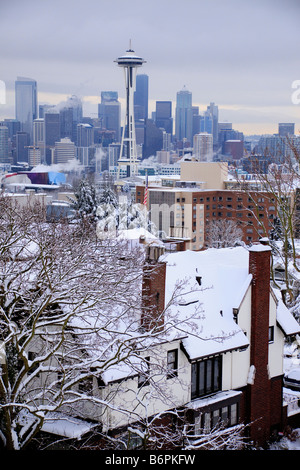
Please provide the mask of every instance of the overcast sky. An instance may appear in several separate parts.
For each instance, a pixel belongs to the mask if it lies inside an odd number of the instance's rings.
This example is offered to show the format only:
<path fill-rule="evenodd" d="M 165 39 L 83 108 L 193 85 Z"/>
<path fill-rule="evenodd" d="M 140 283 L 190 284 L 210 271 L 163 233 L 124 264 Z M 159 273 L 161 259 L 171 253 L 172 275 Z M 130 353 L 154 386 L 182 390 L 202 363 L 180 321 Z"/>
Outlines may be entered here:
<path fill-rule="evenodd" d="M 149 89 L 150 111 L 155 110 L 155 100 L 171 100 L 175 111 L 176 93 L 185 85 L 192 93 L 194 105 L 200 107 L 201 113 L 211 101 L 219 106 L 219 120 L 232 122 L 234 128 L 246 133 L 277 133 L 278 122 L 295 122 L 297 134 L 300 130 L 300 104 L 292 104 L 292 83 L 300 78 L 300 0 L 75 0 L 0 0 L 0 78 L 6 85 L 6 104 L 0 104 L 0 118 L 14 117 L 14 83 L 18 75 L 37 80 L 39 103 L 57 104 L 73 94 L 82 98 L 84 115 L 96 116 L 101 91 L 118 91 L 120 100 L 124 102 L 125 88 L 123 71 L 113 62 L 128 49 L 130 38 L 135 52 L 147 61 L 138 72 L 149 75 Z"/>

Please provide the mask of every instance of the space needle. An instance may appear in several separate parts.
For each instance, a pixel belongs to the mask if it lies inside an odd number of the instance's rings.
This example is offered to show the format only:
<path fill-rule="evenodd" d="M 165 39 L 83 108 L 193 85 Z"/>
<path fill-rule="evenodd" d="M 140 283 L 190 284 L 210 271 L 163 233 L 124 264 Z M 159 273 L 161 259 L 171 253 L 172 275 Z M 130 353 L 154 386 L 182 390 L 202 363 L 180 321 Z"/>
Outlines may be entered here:
<path fill-rule="evenodd" d="M 137 56 L 131 48 L 131 40 L 130 42 L 129 50 L 126 51 L 125 55 L 121 56 L 114 61 L 121 67 L 123 67 L 125 76 L 126 96 L 126 109 L 125 122 L 123 130 L 120 153 L 118 164 L 118 176 L 125 171 L 126 176 L 133 176 L 137 174 L 138 161 L 136 145 L 135 123 L 134 116 L 134 94 L 136 83 L 136 74 L 137 68 L 142 66 L 146 61 L 142 58 Z"/>

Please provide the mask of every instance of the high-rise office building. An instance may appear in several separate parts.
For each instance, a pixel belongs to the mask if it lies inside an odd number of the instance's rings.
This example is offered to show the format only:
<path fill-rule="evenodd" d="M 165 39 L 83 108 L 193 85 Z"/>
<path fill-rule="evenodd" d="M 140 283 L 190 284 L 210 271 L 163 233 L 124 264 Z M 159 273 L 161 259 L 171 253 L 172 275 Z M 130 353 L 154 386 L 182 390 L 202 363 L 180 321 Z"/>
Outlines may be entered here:
<path fill-rule="evenodd" d="M 207 110 L 206 112 L 211 116 L 212 122 L 212 128 L 213 142 L 214 148 L 217 148 L 218 144 L 218 121 L 219 119 L 218 106 L 217 106 L 212 102 L 207 106 Z"/>
<path fill-rule="evenodd" d="M 177 92 L 176 106 L 175 127 L 175 134 L 178 141 L 183 141 L 185 138 L 192 146 L 192 134 L 193 120 L 192 97 L 192 93 L 184 87 L 181 91 Z"/>
<path fill-rule="evenodd" d="M 136 77 L 136 89 L 134 93 L 134 104 L 135 120 L 142 119 L 146 120 L 148 117 L 149 83 L 149 79 L 148 75 L 144 74 L 138 74 Z"/>
<path fill-rule="evenodd" d="M 39 155 L 38 152 L 33 154 L 33 158 L 36 162 L 37 161 L 39 157 L 41 161 L 45 161 L 45 144 L 44 119 L 39 118 L 34 120 L 33 125 L 33 146 L 35 150 L 39 150 Z"/>
<path fill-rule="evenodd" d="M 46 112 L 53 112 L 55 109 L 55 105 L 43 104 L 44 105 L 39 105 L 39 118 L 43 119 Z"/>
<path fill-rule="evenodd" d="M 94 129 L 92 125 L 85 123 L 81 123 L 77 125 L 77 146 L 80 147 L 89 147 L 93 145 L 94 141 L 93 135 L 93 131 Z"/>
<path fill-rule="evenodd" d="M 37 118 L 39 119 L 35 119 L 33 123 L 33 141 L 35 145 L 38 145 L 39 143 L 44 141 L 44 119 L 43 119 Z"/>
<path fill-rule="evenodd" d="M 213 135 L 206 132 L 201 132 L 203 133 L 196 134 L 194 135 L 193 140 L 193 148 L 194 154 L 198 161 L 207 162 L 208 162 L 212 161 L 213 155 Z"/>
<path fill-rule="evenodd" d="M 173 128 L 172 107 L 172 102 L 170 101 L 156 101 L 155 123 L 157 128 L 163 128 L 166 132 L 167 133 L 172 135 L 173 133 Z"/>
<path fill-rule="evenodd" d="M 34 167 L 40 164 L 41 162 L 41 149 L 33 145 L 28 148 L 28 160 L 29 166 Z"/>
<path fill-rule="evenodd" d="M 11 119 L 7 118 L 8 119 L 4 119 L 3 124 L 5 126 L 8 128 L 8 136 L 11 141 L 16 134 L 16 133 L 21 130 L 21 126 L 19 121 L 15 119 Z"/>
<path fill-rule="evenodd" d="M 71 160 L 75 160 L 76 156 L 76 148 L 74 143 L 70 139 L 66 137 L 67 138 L 62 138 L 59 142 L 55 142 L 54 151 L 54 163 L 58 164 L 61 163 L 66 163 Z"/>
<path fill-rule="evenodd" d="M 21 132 L 21 131 L 16 133 L 16 159 L 18 163 L 28 163 L 28 148 L 30 144 L 30 138 L 28 133 L 26 132 Z"/>
<path fill-rule="evenodd" d="M 102 91 L 101 94 L 101 102 L 98 106 L 98 117 L 102 123 L 102 128 L 110 131 L 114 131 L 115 135 L 115 142 L 121 142 L 121 105 L 118 99 L 118 92 L 114 91 Z"/>
<path fill-rule="evenodd" d="M 213 134 L 213 119 L 210 113 L 206 111 L 207 112 L 204 112 L 203 116 L 200 116 L 200 131 L 201 133 L 206 132 L 210 134 Z"/>
<path fill-rule="evenodd" d="M 77 125 L 77 157 L 81 164 L 85 166 L 89 166 L 91 162 L 91 159 L 94 154 L 94 128 L 91 124 L 85 123 L 81 123 Z"/>
<path fill-rule="evenodd" d="M 44 129 L 45 135 L 44 133 L 45 145 L 45 163 L 50 166 L 52 162 L 52 148 L 54 148 L 56 142 L 60 141 L 60 114 L 56 112 L 46 112 L 44 115 Z"/>
<path fill-rule="evenodd" d="M 120 143 L 113 143 L 108 145 L 108 162 L 110 173 L 117 173 L 118 160 L 120 152 Z"/>
<path fill-rule="evenodd" d="M 60 134 L 61 138 L 69 137 L 72 141 L 73 139 L 73 110 L 71 107 L 67 108 L 65 107 L 59 111 L 60 117 Z"/>
<path fill-rule="evenodd" d="M 33 139 L 33 120 L 37 118 L 37 82 L 33 79 L 22 77 L 18 77 L 15 83 L 15 108 L 16 118 L 21 124 L 21 131 L 29 133 L 30 139 L 31 143 Z"/>
<path fill-rule="evenodd" d="M 0 163 L 10 163 L 9 155 L 8 140 L 8 129 L 6 126 L 0 125 Z"/>
<path fill-rule="evenodd" d="M 68 97 L 66 102 L 59 106 L 60 122 L 60 134 L 61 138 L 67 137 L 71 139 L 77 145 L 77 125 L 82 122 L 83 116 L 82 104 L 81 99 L 74 95 Z"/>
<path fill-rule="evenodd" d="M 294 135 L 295 131 L 295 124 L 293 123 L 279 123 L 278 126 L 278 130 L 279 136 L 284 137 L 288 136 L 289 135 Z"/>
<path fill-rule="evenodd" d="M 9 157 L 11 157 L 11 162 L 15 164 L 17 162 L 16 151 L 16 136 L 17 132 L 21 132 L 20 131 L 21 126 L 19 120 L 7 118 L 3 120 L 5 121 L 0 122 L 0 125 L 5 126 L 8 128 L 8 147 Z"/>
<path fill-rule="evenodd" d="M 200 133 L 200 120 L 202 116 L 199 113 L 199 107 L 197 106 L 193 106 L 192 108 L 193 112 L 193 116 L 192 131 L 192 136 L 194 136 L 196 134 Z"/>

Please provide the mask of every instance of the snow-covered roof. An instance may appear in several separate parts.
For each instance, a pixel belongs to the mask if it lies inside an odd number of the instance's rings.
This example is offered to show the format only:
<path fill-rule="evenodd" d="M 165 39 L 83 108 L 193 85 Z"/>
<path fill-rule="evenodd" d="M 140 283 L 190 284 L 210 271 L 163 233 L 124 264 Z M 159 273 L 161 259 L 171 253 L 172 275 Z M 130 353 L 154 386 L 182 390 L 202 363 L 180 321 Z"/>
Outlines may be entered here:
<path fill-rule="evenodd" d="M 278 302 L 277 307 L 277 321 L 279 325 L 283 331 L 287 336 L 296 334 L 300 334 L 300 325 L 285 305 L 282 300 L 280 291 L 277 289 L 273 289 Z"/>
<path fill-rule="evenodd" d="M 235 320 L 233 314 L 233 309 L 239 309 L 252 281 L 252 276 L 249 272 L 249 249 L 241 246 L 236 248 L 213 249 L 197 252 L 190 250 L 161 255 L 160 261 L 166 262 L 165 321 L 165 334 L 156 338 L 156 342 L 179 340 L 191 361 L 201 358 L 243 348 L 249 346 L 249 340 Z M 117 364 L 107 369 L 102 376 L 105 383 L 121 380 L 136 375 L 139 369 L 140 363 L 136 359 L 135 364 L 129 361 Z M 287 336 L 299 332 L 300 326 L 279 297 L 281 293 L 277 294 L 277 322 Z M 269 250 L 268 246 L 256 245 L 251 250 Z M 154 342 L 154 337 L 148 340 Z M 156 345 L 151 343 L 149 347 Z"/>
<path fill-rule="evenodd" d="M 159 241 L 159 239 L 153 234 L 142 227 L 137 227 L 139 228 L 135 228 L 126 230 L 119 230 L 118 234 L 118 238 L 120 239 L 129 240 L 138 240 L 142 237 L 148 241 Z"/>
<path fill-rule="evenodd" d="M 127 245 L 133 248 L 143 244 L 147 245 L 164 246 L 163 242 L 157 237 L 153 234 L 142 227 L 139 227 L 126 230 L 119 230 L 117 239 L 121 241 L 126 241 Z"/>
<path fill-rule="evenodd" d="M 262 245 L 254 245 L 250 250 L 242 247 L 219 249 L 211 249 L 199 252 L 188 251 L 170 254 L 164 258 L 167 263 L 166 285 L 166 302 L 168 302 L 178 280 L 186 279 L 184 301 L 179 303 L 176 307 L 178 316 L 184 318 L 192 317 L 197 303 L 201 309 L 202 315 L 192 320 L 193 326 L 197 326 L 197 330 L 191 331 L 182 341 L 184 347 L 191 360 L 206 356 L 244 347 L 250 344 L 248 339 L 233 319 L 233 309 L 239 308 L 252 280 L 252 276 L 249 272 L 249 251 L 263 251 L 270 250 L 270 247 Z M 284 304 L 278 290 L 275 294 L 277 298 L 277 321 L 286 336 L 299 333 L 300 326 L 292 314 Z M 196 275 L 201 279 L 201 287 L 196 280 Z M 173 313 L 175 307 L 171 307 Z"/>
<path fill-rule="evenodd" d="M 242 391 L 229 390 L 227 391 L 223 391 L 204 398 L 202 396 L 198 399 L 193 400 L 185 405 L 187 409 L 188 408 L 193 409 L 198 409 L 199 407 L 203 408 L 205 406 L 209 406 L 216 403 L 221 402 L 230 398 L 234 398 L 242 395 Z"/>
<path fill-rule="evenodd" d="M 48 413 L 45 418 L 42 428 L 42 431 L 52 434 L 63 436 L 68 438 L 79 439 L 84 435 L 93 429 L 96 425 L 77 418 L 76 418 L 56 412 L 57 413 Z"/>
<path fill-rule="evenodd" d="M 166 286 L 166 303 L 170 300 L 177 282 L 184 279 L 183 294 L 177 305 L 171 308 L 171 315 L 176 313 L 181 319 L 190 318 L 191 326 L 187 335 L 182 341 L 184 347 L 190 359 L 192 360 L 202 357 L 248 346 L 249 341 L 242 330 L 233 319 L 233 308 L 238 308 L 248 288 L 251 281 L 248 270 L 249 253 L 244 247 L 238 247 L 219 250 L 213 249 L 199 252 L 187 251 L 170 254 L 164 258 L 167 263 Z M 201 277 L 201 285 L 197 283 L 196 276 Z M 198 305 L 199 312 L 195 317 L 195 309 Z"/>

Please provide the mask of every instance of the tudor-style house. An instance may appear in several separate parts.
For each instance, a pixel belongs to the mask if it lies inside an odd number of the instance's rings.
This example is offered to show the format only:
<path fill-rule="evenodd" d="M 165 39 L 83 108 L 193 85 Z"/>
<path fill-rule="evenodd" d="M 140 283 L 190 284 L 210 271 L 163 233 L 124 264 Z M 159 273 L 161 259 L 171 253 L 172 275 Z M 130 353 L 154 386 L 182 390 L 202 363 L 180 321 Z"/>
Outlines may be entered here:
<path fill-rule="evenodd" d="M 248 248 L 240 247 L 199 252 L 185 251 L 160 256 L 157 262 L 154 255 L 145 269 L 143 289 L 151 315 L 142 316 L 141 327 L 145 332 L 156 329 L 162 333 L 137 355 L 136 367 L 119 365 L 103 374 L 99 395 L 103 398 L 111 397 L 110 407 L 105 409 L 101 418 L 104 431 L 115 434 L 144 419 L 173 410 L 180 410 L 188 416 L 195 434 L 212 429 L 222 419 L 229 427 L 240 422 L 250 424 L 248 436 L 254 444 L 262 445 L 267 442 L 272 432 L 281 431 L 286 423 L 285 408 L 283 404 L 283 351 L 285 338 L 300 333 L 300 326 L 282 302 L 279 293 L 270 287 L 270 247 L 258 244 Z M 183 281 L 181 289 L 174 297 L 175 285 Z M 149 293 L 154 301 L 149 305 Z M 156 268 L 149 272 L 149 266 Z M 145 373 L 140 373 L 143 365 Z"/>

